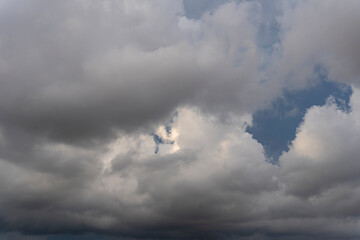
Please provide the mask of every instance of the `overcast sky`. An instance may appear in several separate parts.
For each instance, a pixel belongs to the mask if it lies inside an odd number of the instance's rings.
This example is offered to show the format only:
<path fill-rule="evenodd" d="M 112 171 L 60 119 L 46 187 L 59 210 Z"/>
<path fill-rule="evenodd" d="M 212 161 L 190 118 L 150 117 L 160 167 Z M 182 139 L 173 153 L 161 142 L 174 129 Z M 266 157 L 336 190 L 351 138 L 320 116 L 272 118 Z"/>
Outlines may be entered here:
<path fill-rule="evenodd" d="M 0 0 L 0 240 L 17 240 L 213 239 L 268 240 L 352 240 L 360 238 L 360 0 L 269 1 L 185 0 Z"/>

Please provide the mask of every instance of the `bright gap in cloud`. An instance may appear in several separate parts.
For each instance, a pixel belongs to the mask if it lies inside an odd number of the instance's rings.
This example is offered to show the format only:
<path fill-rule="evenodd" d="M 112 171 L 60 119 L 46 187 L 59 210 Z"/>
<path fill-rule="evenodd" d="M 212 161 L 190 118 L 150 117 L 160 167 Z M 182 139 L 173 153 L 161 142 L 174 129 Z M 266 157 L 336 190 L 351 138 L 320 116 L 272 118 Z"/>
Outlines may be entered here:
<path fill-rule="evenodd" d="M 175 119 L 178 115 L 178 112 L 176 111 L 168 122 L 164 125 L 159 127 L 156 132 L 151 134 L 155 143 L 156 144 L 154 153 L 157 154 L 159 151 L 160 145 L 167 144 L 173 145 L 175 142 L 173 134 L 172 124 L 173 124 Z"/>
<path fill-rule="evenodd" d="M 328 81 L 323 78 L 320 83 L 311 88 L 298 91 L 288 91 L 283 94 L 283 96 L 272 102 L 269 108 L 258 111 L 253 115 L 253 125 L 247 127 L 246 131 L 251 134 L 257 141 L 263 145 L 267 159 L 276 164 L 283 151 L 288 151 L 290 142 L 295 139 L 296 130 L 303 119 L 306 112 L 311 106 L 318 105 L 324 105 L 328 97 L 332 96 L 340 109 L 347 111 L 349 110 L 349 101 L 352 91 L 349 86 Z"/>

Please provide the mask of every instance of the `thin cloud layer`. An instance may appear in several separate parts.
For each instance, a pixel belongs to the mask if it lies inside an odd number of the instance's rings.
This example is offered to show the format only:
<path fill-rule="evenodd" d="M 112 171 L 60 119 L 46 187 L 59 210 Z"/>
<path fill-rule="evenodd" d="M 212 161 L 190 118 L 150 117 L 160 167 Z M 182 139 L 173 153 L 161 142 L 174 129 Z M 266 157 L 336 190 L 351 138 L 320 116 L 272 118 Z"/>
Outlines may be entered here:
<path fill-rule="evenodd" d="M 28 2 L 2 0 L 0 6 L 0 227 L 3 238 L 47 239 L 47 235 L 96 233 L 106 237 L 164 238 L 277 239 L 351 239 L 359 236 L 360 223 L 358 205 L 360 195 L 359 178 L 360 95 L 359 84 L 360 54 L 357 50 L 360 2 L 315 1 L 280 2 L 272 6 L 261 1 L 209 3 L 209 9 L 190 11 L 192 3 L 179 1 L 66 1 L 52 2 L 39 0 Z M 308 88 L 319 82 L 319 76 L 327 80 L 350 85 L 353 90 L 349 111 L 342 110 L 331 96 L 324 106 L 314 106 L 308 109 L 294 139 L 275 165 L 266 160 L 263 146 L 245 130 L 252 122 L 252 113 L 266 106 L 285 91 Z"/>

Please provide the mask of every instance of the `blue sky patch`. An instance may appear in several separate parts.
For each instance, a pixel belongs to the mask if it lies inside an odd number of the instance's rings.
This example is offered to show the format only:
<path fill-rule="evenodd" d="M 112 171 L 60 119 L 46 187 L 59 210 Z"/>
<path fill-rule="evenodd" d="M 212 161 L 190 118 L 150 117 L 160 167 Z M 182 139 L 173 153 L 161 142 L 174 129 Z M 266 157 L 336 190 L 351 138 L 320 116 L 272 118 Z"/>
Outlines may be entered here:
<path fill-rule="evenodd" d="M 338 107 L 343 110 L 348 111 L 349 109 L 349 99 L 352 92 L 351 87 L 332 82 L 323 79 L 319 84 L 311 88 L 299 91 L 289 91 L 284 93 L 283 96 L 274 101 L 269 108 L 258 111 L 253 115 L 253 126 L 248 127 L 246 131 L 252 134 L 255 139 L 263 145 L 266 156 L 270 162 L 277 163 L 279 157 L 283 151 L 287 151 L 289 143 L 295 138 L 296 130 L 303 119 L 307 109 L 315 105 L 321 105 L 325 104 L 326 100 L 329 96 L 333 96 Z"/>

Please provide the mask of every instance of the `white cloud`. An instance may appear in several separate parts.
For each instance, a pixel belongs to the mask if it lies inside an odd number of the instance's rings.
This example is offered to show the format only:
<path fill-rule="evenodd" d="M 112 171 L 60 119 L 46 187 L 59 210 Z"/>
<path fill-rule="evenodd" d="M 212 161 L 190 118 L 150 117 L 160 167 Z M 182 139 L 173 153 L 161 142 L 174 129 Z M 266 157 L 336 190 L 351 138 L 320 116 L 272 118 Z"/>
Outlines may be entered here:
<path fill-rule="evenodd" d="M 296 138 L 293 142 L 289 152 L 284 154 L 280 159 L 280 162 L 284 176 L 284 181 L 287 185 L 288 191 L 305 196 L 321 195 L 324 191 L 342 184 L 355 184 L 359 182 L 357 170 L 360 167 L 358 142 L 360 141 L 360 126 L 358 116 L 359 109 L 356 102 L 360 93 L 358 89 L 354 88 L 354 92 L 351 98 L 351 103 L 352 111 L 348 113 L 338 109 L 335 103 L 330 101 L 324 106 L 315 106 L 309 109 L 302 124 L 299 128 Z"/>

